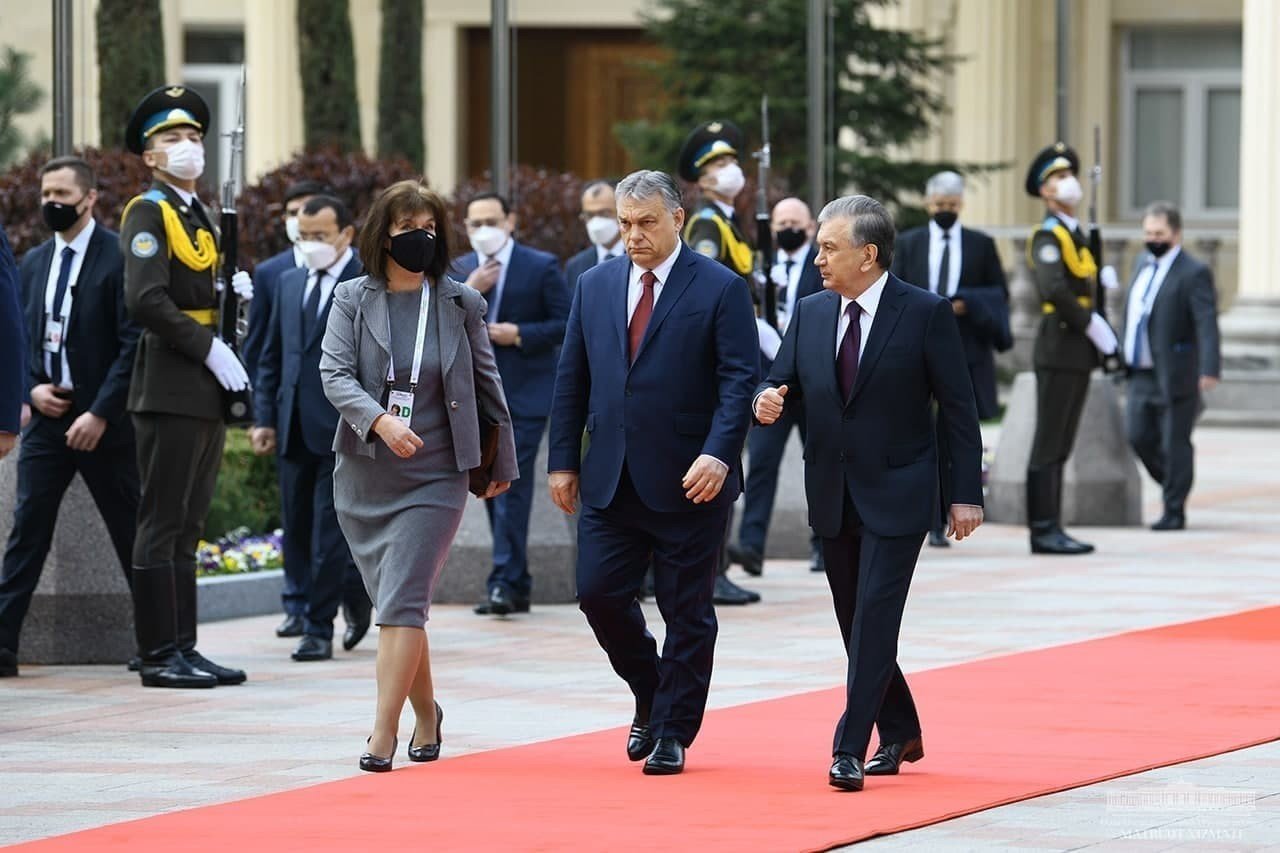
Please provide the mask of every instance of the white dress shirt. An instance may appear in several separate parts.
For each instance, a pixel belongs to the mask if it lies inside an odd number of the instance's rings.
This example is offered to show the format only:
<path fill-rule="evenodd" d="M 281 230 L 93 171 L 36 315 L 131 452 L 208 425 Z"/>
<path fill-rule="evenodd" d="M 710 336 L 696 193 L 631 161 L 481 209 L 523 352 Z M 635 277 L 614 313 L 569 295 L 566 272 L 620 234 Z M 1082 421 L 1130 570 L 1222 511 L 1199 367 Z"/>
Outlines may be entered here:
<path fill-rule="evenodd" d="M 630 270 L 627 300 L 627 316 L 628 326 L 643 293 L 642 275 L 646 270 L 638 265 L 633 263 Z M 682 243 L 678 240 L 675 250 L 656 267 L 651 271 L 655 274 L 656 280 L 653 290 L 653 307 L 656 307 L 665 283 L 668 278 L 682 247 Z"/>
<path fill-rule="evenodd" d="M 195 198 L 195 194 L 186 190 L 180 188 L 172 184 L 165 182 L 167 186 L 180 196 L 186 205 L 191 206 Z"/>
<path fill-rule="evenodd" d="M 862 310 L 859 319 L 860 330 L 859 363 L 865 350 L 870 332 L 889 273 L 885 272 L 866 290 L 854 300 L 841 295 L 840 310 L 834 349 L 837 359 L 841 344 L 850 324 L 849 318 L 846 312 L 850 303 L 856 301 Z"/>
<path fill-rule="evenodd" d="M 492 288 L 485 295 L 489 308 L 486 314 L 490 322 L 497 323 L 508 270 L 515 242 L 513 237 L 509 237 L 502 247 L 492 256 L 487 257 L 477 253 L 478 266 L 483 266 L 490 257 L 500 263 L 500 269 L 497 280 Z"/>
<path fill-rule="evenodd" d="M 619 237 L 612 247 L 606 248 L 599 246 L 595 246 L 597 255 L 597 265 L 602 264 L 611 258 L 619 256 L 623 254 L 624 250 L 623 240 Z"/>
<path fill-rule="evenodd" d="M 338 282 L 338 278 L 354 255 L 353 251 L 349 246 L 333 265 L 321 271 L 309 270 L 302 303 L 305 309 L 308 299 L 312 292 L 321 273 L 323 277 L 320 284 L 321 288 L 316 317 L 317 321 L 322 315 L 331 298 L 332 293 Z"/>
<path fill-rule="evenodd" d="M 779 330 L 784 334 L 794 310 L 800 279 L 804 269 L 804 263 L 810 248 L 810 244 L 807 240 L 802 246 L 790 253 L 781 249 L 777 249 L 773 280 L 779 283 L 783 280 L 787 281 L 785 298 L 777 307 Z M 791 268 L 788 274 L 786 266 L 788 260 L 792 261 Z"/>
<path fill-rule="evenodd" d="M 60 387 L 73 388 L 73 379 L 67 358 L 66 341 L 77 282 L 90 239 L 96 227 L 93 217 L 69 244 L 60 233 L 55 233 L 52 260 L 46 284 L 45 299 L 45 318 L 55 318 L 55 305 L 56 286 L 62 266 L 64 249 L 70 247 L 74 253 L 70 261 L 68 284 L 61 308 L 62 332 L 63 337 L 60 354 L 62 374 Z M 44 369 L 46 376 L 52 376 L 52 353 L 43 352 Z"/>
<path fill-rule="evenodd" d="M 928 223 L 930 237 L 928 259 L 929 289 L 933 292 L 948 298 L 954 296 L 957 291 L 961 269 L 961 229 L 958 222 L 945 232 L 932 218 Z M 938 281 L 944 245 L 944 235 L 950 243 L 948 262 L 948 280 L 944 283 Z"/>
<path fill-rule="evenodd" d="M 1149 369 L 1154 367 L 1150 344 L 1150 329 L 1149 318 L 1142 353 L 1136 352 L 1136 337 L 1138 324 L 1143 314 L 1143 305 L 1147 306 L 1148 315 L 1169 270 L 1180 251 L 1180 246 L 1173 246 L 1159 259 L 1149 256 L 1130 289 L 1127 302 L 1124 350 L 1128 364 L 1140 369 Z"/>

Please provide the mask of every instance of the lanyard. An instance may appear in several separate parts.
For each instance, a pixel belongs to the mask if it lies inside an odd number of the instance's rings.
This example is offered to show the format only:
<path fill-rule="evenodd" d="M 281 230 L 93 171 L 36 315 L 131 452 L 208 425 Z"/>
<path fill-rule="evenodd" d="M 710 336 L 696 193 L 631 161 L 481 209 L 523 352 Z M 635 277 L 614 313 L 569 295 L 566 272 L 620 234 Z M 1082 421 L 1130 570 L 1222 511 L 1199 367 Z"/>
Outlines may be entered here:
<path fill-rule="evenodd" d="M 429 310 L 430 294 L 424 281 L 422 292 L 410 379 L 410 392 L 414 391 L 418 382 L 425 343 L 426 326 Z M 389 387 L 394 385 L 394 356 L 390 355 L 388 368 L 387 381 Z M 388 331 L 389 341 L 391 334 L 390 317 L 388 312 Z"/>

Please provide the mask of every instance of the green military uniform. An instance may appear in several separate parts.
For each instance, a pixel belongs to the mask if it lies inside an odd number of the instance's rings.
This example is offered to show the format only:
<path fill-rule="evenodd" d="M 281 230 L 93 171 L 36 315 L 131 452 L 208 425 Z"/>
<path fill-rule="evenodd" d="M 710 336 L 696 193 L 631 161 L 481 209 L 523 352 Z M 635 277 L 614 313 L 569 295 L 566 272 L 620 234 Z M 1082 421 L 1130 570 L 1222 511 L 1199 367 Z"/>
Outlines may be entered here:
<path fill-rule="evenodd" d="M 1027 473 L 1027 508 L 1033 551 L 1052 553 L 1085 553 L 1093 548 L 1078 542 L 1062 532 L 1060 507 L 1064 464 L 1071 453 L 1087 394 L 1092 369 L 1100 364 L 1098 352 L 1086 333 L 1093 316 L 1098 283 L 1098 268 L 1079 225 L 1050 212 L 1028 243 L 1028 264 L 1041 301 L 1041 319 L 1032 354 L 1037 383 L 1036 423 Z M 1038 197 L 1043 181 L 1059 171 L 1078 172 L 1078 155 L 1061 142 L 1042 151 L 1033 162 L 1025 183 L 1028 194 Z"/>
<path fill-rule="evenodd" d="M 135 618 L 143 683 L 149 686 L 202 687 L 244 681 L 244 672 L 217 666 L 196 652 L 196 615 L 195 552 L 212 499 L 225 438 L 221 387 L 204 362 L 212 346 L 217 322 L 215 281 L 219 236 L 209 214 L 194 195 L 187 197 L 158 177 L 151 188 L 128 202 L 120 225 L 126 302 L 132 319 L 143 327 L 127 402 L 136 428 L 142 496 L 133 557 Z M 208 109 L 198 95 L 178 86 L 154 90 L 138 105 L 125 140 L 134 153 L 142 153 L 149 136 L 175 126 L 208 127 Z"/>

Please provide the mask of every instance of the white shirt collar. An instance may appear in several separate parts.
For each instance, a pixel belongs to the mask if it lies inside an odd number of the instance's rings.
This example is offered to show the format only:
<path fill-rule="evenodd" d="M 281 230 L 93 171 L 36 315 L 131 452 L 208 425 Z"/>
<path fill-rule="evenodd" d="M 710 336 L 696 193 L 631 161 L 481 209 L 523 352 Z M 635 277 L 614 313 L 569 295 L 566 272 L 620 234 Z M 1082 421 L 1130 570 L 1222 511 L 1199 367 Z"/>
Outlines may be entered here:
<path fill-rule="evenodd" d="M 810 247 L 810 242 L 808 240 L 793 252 L 788 252 L 780 248 L 777 249 L 777 263 L 785 264 L 789 260 L 799 263 L 802 262 L 807 255 Z"/>
<path fill-rule="evenodd" d="M 933 219 L 929 219 L 928 226 L 932 239 L 940 239 L 945 235 L 949 238 L 953 236 L 958 236 L 960 231 L 960 225 L 958 221 L 944 231 Z"/>
<path fill-rule="evenodd" d="M 869 320 L 873 320 L 878 308 L 887 280 L 888 272 L 886 271 L 869 287 L 854 300 L 841 295 L 841 315 L 846 311 L 850 302 L 856 301 Z"/>
<path fill-rule="evenodd" d="M 335 283 L 354 255 L 352 248 L 349 245 L 342 255 L 339 256 L 335 262 L 323 271 L 326 273 L 326 283 Z M 313 275 L 316 271 L 312 270 Z"/>
<path fill-rule="evenodd" d="M 713 200 L 713 201 L 726 217 L 732 219 L 735 214 L 735 210 L 733 206 L 718 200 Z"/>
<path fill-rule="evenodd" d="M 1065 224 L 1069 231 L 1075 231 L 1079 229 L 1079 220 L 1059 211 L 1053 214 Z"/>
<path fill-rule="evenodd" d="M 196 195 L 167 182 L 164 183 L 177 194 L 189 207 Z"/>
<path fill-rule="evenodd" d="M 509 265 L 515 243 L 514 236 L 508 238 L 504 244 L 493 257 L 501 264 L 504 270 Z M 483 264 L 487 258 L 477 253 L 479 263 Z"/>
<path fill-rule="evenodd" d="M 606 248 L 596 245 L 597 263 L 602 263 L 611 258 L 616 257 L 622 254 L 624 249 L 622 240 L 620 237 L 611 248 Z"/>
<path fill-rule="evenodd" d="M 668 279 L 675 262 L 683 247 L 683 241 L 677 241 L 676 249 L 652 270 L 656 276 L 658 286 L 664 285 Z M 639 284 L 645 269 L 632 262 L 630 276 L 630 284 L 635 286 Z"/>
<path fill-rule="evenodd" d="M 64 239 L 61 233 L 55 233 L 55 257 L 59 256 L 66 247 L 70 246 L 78 257 L 83 258 L 87 250 L 87 246 L 96 226 L 94 218 L 90 217 L 85 227 L 69 243 Z"/>

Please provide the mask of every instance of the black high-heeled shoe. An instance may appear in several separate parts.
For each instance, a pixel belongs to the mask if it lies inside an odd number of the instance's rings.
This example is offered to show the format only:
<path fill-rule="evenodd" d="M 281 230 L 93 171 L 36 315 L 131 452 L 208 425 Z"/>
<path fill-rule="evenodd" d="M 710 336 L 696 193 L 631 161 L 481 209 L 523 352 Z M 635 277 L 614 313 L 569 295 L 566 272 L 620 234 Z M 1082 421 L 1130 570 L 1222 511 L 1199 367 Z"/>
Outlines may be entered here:
<path fill-rule="evenodd" d="M 417 747 L 413 746 L 413 739 L 416 734 L 416 726 L 410 739 L 408 749 L 408 758 L 415 762 L 425 762 L 434 761 L 439 758 L 442 739 L 442 726 L 443 712 L 441 707 L 437 701 L 435 707 L 437 718 L 436 743 L 423 745 Z"/>
<path fill-rule="evenodd" d="M 391 753 L 386 757 L 380 757 L 368 752 L 361 755 L 359 761 L 359 767 L 362 771 L 371 772 L 388 772 L 392 770 L 394 755 L 398 747 L 398 738 L 394 738 Z M 366 741 L 367 745 L 371 739 L 371 735 Z"/>

